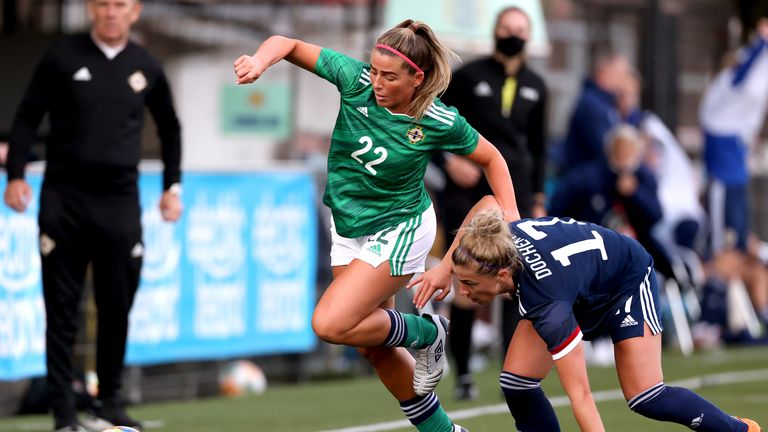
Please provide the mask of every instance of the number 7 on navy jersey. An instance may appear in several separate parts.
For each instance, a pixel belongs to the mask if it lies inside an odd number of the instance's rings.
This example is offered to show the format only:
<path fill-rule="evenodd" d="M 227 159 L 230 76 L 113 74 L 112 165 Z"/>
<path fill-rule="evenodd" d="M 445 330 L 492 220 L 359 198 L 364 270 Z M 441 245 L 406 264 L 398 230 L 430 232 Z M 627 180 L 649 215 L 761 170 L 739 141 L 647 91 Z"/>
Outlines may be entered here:
<path fill-rule="evenodd" d="M 593 238 L 589 238 L 581 241 L 575 242 L 551 251 L 552 257 L 565 267 L 571 264 L 570 257 L 576 254 L 586 252 L 592 250 L 600 250 L 603 262 L 608 260 L 607 254 L 602 236 L 596 231 L 592 229 Z M 574 219 L 562 220 L 556 217 L 548 221 L 536 220 L 531 220 L 520 223 L 516 226 L 527 234 L 534 240 L 540 240 L 548 236 L 546 233 L 537 229 L 536 227 L 551 226 L 560 223 L 569 224 L 580 223 Z"/>

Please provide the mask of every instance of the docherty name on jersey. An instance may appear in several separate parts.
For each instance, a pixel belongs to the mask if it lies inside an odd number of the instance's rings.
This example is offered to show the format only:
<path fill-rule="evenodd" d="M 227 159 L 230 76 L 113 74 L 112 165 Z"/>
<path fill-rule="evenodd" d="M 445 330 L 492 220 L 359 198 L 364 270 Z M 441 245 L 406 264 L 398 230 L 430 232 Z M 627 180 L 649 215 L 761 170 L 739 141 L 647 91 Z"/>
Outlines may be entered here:
<path fill-rule="evenodd" d="M 534 246 L 528 239 L 523 238 L 513 235 L 514 243 L 522 259 L 526 262 L 528 267 L 533 271 L 537 280 L 540 280 L 549 276 L 552 275 L 552 271 L 547 267 L 547 263 L 543 259 L 541 255 Z"/>

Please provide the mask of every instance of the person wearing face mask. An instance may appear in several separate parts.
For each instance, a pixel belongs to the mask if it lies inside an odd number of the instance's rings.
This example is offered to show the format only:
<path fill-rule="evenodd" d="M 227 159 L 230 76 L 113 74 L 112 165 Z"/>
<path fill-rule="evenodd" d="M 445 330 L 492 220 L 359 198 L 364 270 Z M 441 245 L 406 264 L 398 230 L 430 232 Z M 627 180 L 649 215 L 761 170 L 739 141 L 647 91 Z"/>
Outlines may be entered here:
<path fill-rule="evenodd" d="M 507 164 L 514 184 L 517 202 L 522 217 L 539 217 L 545 215 L 545 201 L 544 188 L 546 153 L 545 117 L 547 104 L 547 89 L 543 79 L 527 66 L 525 46 L 531 35 L 531 21 L 526 12 L 518 7 L 506 7 L 498 13 L 494 29 L 495 49 L 491 55 L 471 62 L 456 70 L 450 85 L 441 99 L 447 104 L 455 106 L 466 116 L 468 122 L 497 147 Z M 435 156 L 435 162 L 445 173 L 446 185 L 440 196 L 446 197 L 440 203 L 440 213 L 445 236 L 450 242 L 456 229 L 461 225 L 462 217 L 481 197 L 490 193 L 489 185 L 482 178 L 478 167 L 464 158 L 442 153 Z M 455 395 L 457 399 L 474 399 L 478 394 L 469 370 L 471 337 L 477 306 L 458 297 L 451 305 L 452 330 L 449 336 L 449 349 L 455 361 L 458 380 Z M 516 322 L 516 307 L 512 301 L 504 301 L 502 335 L 505 344 L 510 339 Z"/>

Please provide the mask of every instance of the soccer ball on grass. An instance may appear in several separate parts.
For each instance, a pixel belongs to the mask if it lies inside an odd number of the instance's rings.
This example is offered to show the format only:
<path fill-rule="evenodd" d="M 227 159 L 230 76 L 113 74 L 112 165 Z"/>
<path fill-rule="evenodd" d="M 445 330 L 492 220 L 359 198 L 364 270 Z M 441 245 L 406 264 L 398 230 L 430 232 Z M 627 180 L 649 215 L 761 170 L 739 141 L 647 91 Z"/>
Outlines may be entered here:
<path fill-rule="evenodd" d="M 227 363 L 222 369 L 219 374 L 219 387 L 222 394 L 228 396 L 239 396 L 253 394 L 261 394 L 265 392 L 267 388 L 267 379 L 261 368 L 252 362 L 245 360 L 238 360 Z"/>

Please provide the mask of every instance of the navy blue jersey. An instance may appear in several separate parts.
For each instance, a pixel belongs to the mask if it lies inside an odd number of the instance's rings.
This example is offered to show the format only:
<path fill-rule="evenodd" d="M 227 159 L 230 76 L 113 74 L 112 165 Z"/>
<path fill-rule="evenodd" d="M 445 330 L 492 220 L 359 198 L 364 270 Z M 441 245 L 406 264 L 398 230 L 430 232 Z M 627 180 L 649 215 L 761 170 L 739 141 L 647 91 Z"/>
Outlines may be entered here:
<path fill-rule="evenodd" d="M 614 305 L 636 292 L 639 286 L 648 276 L 652 258 L 637 241 L 595 224 L 579 222 L 569 218 L 547 218 L 525 219 L 511 223 L 510 227 L 524 268 L 516 276 L 520 298 L 520 308 L 524 318 L 531 321 L 555 359 L 561 358 L 573 349 L 583 338 L 588 340 L 601 333 L 602 323 L 615 313 Z"/>

